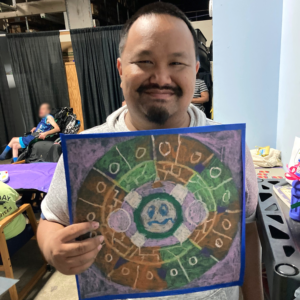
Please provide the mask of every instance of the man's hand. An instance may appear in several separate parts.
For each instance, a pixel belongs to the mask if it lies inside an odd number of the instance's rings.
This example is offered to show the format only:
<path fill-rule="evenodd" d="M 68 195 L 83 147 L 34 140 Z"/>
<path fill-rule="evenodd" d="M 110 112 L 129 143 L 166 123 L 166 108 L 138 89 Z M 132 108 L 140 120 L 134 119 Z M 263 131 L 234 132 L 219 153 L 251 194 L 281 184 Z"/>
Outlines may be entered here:
<path fill-rule="evenodd" d="M 101 243 L 105 240 L 103 236 L 98 236 L 81 241 L 75 241 L 76 238 L 82 235 L 97 229 L 99 227 L 99 223 L 95 222 L 87 222 L 83 223 L 68 226 L 53 232 L 48 236 L 42 249 L 47 261 L 59 271 L 66 275 L 73 275 L 82 273 L 92 265 L 98 253 L 102 247 Z"/>
<path fill-rule="evenodd" d="M 36 127 L 32 128 L 30 132 L 33 133 L 35 131 Z"/>
<path fill-rule="evenodd" d="M 47 132 L 43 132 L 45 133 L 40 133 L 39 135 L 39 139 L 43 139 L 44 140 L 47 136 L 48 135 Z"/>

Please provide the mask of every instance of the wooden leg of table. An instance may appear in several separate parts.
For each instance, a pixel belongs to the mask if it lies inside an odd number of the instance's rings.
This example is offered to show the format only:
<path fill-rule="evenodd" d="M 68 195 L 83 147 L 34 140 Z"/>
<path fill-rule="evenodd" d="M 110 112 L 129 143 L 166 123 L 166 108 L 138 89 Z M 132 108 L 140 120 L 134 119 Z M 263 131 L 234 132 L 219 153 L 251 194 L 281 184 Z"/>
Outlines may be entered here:
<path fill-rule="evenodd" d="M 3 228 L 1 228 L 0 235 L 0 250 L 1 256 L 3 263 L 5 274 L 6 278 L 10 278 L 14 279 L 13 271 L 10 258 L 7 247 L 7 245 L 4 233 Z M 18 295 L 16 287 L 16 284 L 9 289 L 11 300 L 18 300 Z"/>

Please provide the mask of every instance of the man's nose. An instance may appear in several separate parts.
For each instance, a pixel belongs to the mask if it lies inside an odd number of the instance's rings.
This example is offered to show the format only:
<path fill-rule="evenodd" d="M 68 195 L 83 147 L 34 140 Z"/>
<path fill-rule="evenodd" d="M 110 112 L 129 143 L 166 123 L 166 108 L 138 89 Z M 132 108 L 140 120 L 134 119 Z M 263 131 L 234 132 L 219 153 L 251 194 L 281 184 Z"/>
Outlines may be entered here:
<path fill-rule="evenodd" d="M 160 67 L 158 66 L 154 69 L 153 70 L 150 79 L 150 83 L 154 84 L 158 84 L 160 86 L 171 85 L 172 81 L 170 72 L 168 69 L 168 68 L 160 66 Z"/>

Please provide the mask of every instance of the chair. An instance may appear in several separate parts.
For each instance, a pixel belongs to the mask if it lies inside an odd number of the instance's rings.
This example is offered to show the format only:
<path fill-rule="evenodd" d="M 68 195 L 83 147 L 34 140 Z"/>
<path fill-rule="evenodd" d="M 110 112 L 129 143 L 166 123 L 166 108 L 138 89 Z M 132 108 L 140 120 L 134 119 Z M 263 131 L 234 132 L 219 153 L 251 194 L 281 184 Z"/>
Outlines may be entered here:
<path fill-rule="evenodd" d="M 32 208 L 30 204 L 23 204 L 19 209 L 12 214 L 8 216 L 4 219 L 0 221 L 0 271 L 4 271 L 7 278 L 14 278 L 12 266 L 10 257 L 17 251 L 22 247 L 32 238 L 36 237 L 37 228 L 37 224 Z M 23 212 L 27 212 L 30 224 L 27 224 L 25 230 L 21 233 L 15 237 L 8 240 L 5 239 L 4 230 L 3 230 L 6 225 Z M 20 300 L 24 299 L 29 292 L 42 276 L 46 273 L 47 269 L 47 265 L 46 260 L 43 265 L 26 285 L 18 295 L 16 285 L 12 286 L 9 290 L 11 300 Z"/>
<path fill-rule="evenodd" d="M 47 136 L 45 140 L 38 139 L 38 137 L 31 141 L 27 147 L 21 153 L 18 157 L 17 162 L 20 163 L 30 163 L 40 161 L 45 161 L 48 153 L 51 148 L 56 141 L 60 140 L 59 133 L 56 133 L 51 135 Z M 69 107 L 64 107 L 53 110 L 52 114 L 56 122 L 60 128 L 60 133 L 69 134 L 75 134 L 79 131 L 80 127 L 80 121 L 76 120 L 76 116 L 73 112 L 73 109 Z M 23 135 L 28 135 L 32 132 L 28 132 Z"/>

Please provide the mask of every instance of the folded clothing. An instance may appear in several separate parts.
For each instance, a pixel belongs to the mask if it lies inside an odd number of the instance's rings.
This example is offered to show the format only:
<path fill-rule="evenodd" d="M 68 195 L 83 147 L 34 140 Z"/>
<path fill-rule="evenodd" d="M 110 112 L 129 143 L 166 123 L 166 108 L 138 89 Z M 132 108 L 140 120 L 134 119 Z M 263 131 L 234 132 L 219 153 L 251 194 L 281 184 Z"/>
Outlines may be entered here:
<path fill-rule="evenodd" d="M 270 148 L 269 154 L 265 156 L 262 156 L 257 154 L 257 149 L 254 149 L 250 150 L 254 164 L 255 166 L 260 167 L 273 167 L 280 166 L 280 167 L 283 165 L 281 161 L 281 151 L 278 150 L 273 148 Z"/>

